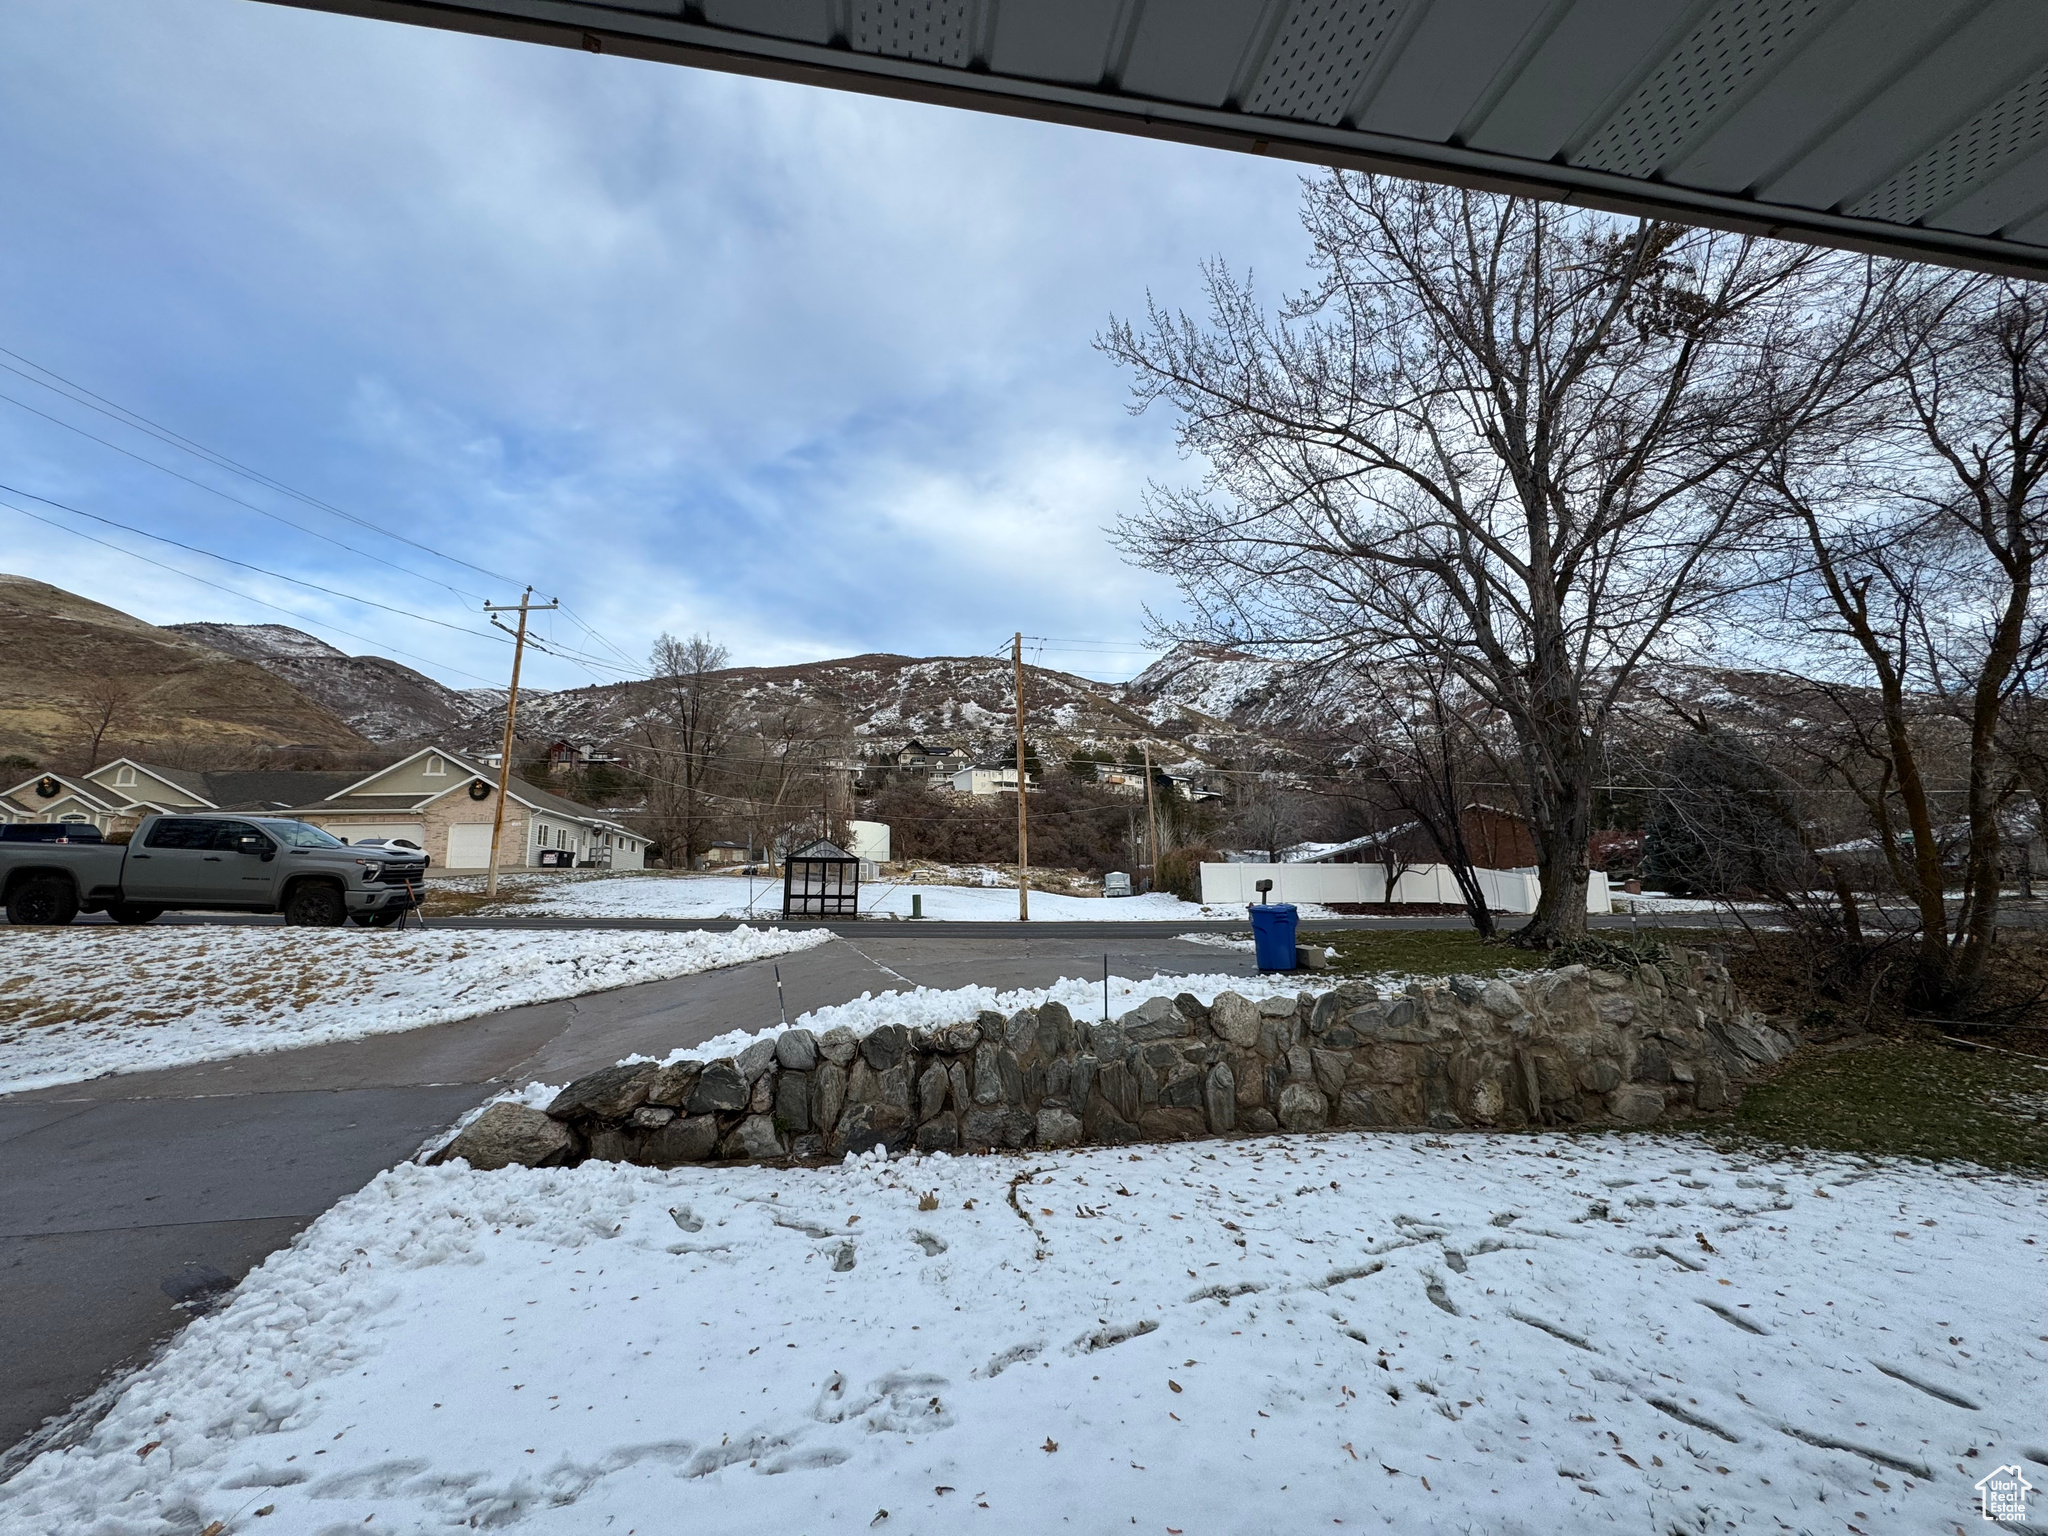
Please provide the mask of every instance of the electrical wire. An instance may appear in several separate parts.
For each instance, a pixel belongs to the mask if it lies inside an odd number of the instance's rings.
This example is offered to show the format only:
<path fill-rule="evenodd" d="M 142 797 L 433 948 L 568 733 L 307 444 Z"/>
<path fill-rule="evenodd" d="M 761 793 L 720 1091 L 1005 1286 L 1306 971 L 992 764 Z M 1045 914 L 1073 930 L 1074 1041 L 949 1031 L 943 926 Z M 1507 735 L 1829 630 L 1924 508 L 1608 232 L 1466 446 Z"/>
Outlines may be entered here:
<path fill-rule="evenodd" d="M 518 579 L 483 567 L 397 533 L 373 521 L 334 506 L 158 424 L 142 414 L 104 397 L 36 362 L 1 346 L 0 355 L 10 356 L 66 386 L 61 390 L 16 368 L 0 364 L 10 372 L 167 443 L 182 448 L 222 468 L 291 497 L 311 507 L 448 562 L 517 587 Z"/>
<path fill-rule="evenodd" d="M 449 563 L 518 587 L 518 580 L 397 533 L 387 527 L 312 496 L 175 431 L 12 350 L 0 346 L 0 354 L 26 365 L 34 374 L 1 362 L 0 368 L 120 423 L 199 457 L 204 461 L 299 501 L 308 506 Z M 0 398 L 157 469 L 343 549 L 464 597 L 482 601 L 483 596 L 351 546 L 136 454 L 8 395 Z M 631 657 L 581 617 L 571 614 L 573 621 L 642 676 Z"/>
<path fill-rule="evenodd" d="M 456 667 L 389 646 L 384 640 L 361 635 L 324 620 L 317 620 L 239 590 L 194 574 L 16 506 L 0 500 L 0 506 L 65 534 L 122 554 L 127 557 L 299 620 L 303 623 L 377 647 L 380 653 L 402 656 L 468 677 L 492 687 L 492 680 Z"/>
<path fill-rule="evenodd" d="M 0 402 L 8 403 L 154 469 L 264 517 L 353 554 L 465 598 L 481 600 L 481 596 L 363 550 L 166 466 L 40 410 L 1 392 Z"/>
<path fill-rule="evenodd" d="M 496 641 L 499 637 L 369 599 L 229 557 L 87 511 L 23 489 L 0 483 L 0 491 L 27 497 L 45 505 L 230 565 L 351 602 L 475 637 Z"/>

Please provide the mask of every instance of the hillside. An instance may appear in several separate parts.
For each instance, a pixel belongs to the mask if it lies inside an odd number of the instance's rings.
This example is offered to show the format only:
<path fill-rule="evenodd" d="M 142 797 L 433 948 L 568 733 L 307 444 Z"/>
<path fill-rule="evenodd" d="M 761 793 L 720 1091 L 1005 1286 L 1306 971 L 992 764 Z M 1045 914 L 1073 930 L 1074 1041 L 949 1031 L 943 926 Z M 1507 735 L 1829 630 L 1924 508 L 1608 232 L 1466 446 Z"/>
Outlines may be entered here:
<path fill-rule="evenodd" d="M 897 745 L 913 738 L 991 755 L 1006 749 L 1015 728 L 1011 662 L 991 657 L 917 657 L 871 654 L 782 667 L 730 669 L 722 675 L 751 714 L 764 715 L 796 706 L 824 708 L 846 721 L 862 750 Z M 1261 752 L 1267 744 L 1255 733 L 1186 706 L 1176 697 L 1143 698 L 1127 685 L 1098 683 L 1069 673 L 1026 665 L 1026 732 L 1041 754 L 1060 756 L 1082 748 L 1120 753 L 1142 736 L 1174 741 L 1179 763 L 1199 765 Z M 528 739 L 559 738 L 601 745 L 626 739 L 655 703 L 652 684 L 624 683 L 521 696 L 519 733 Z"/>
<path fill-rule="evenodd" d="M 404 665 L 379 656 L 352 656 L 295 628 L 279 625 L 244 625 L 196 622 L 165 626 L 168 630 L 255 664 L 292 685 L 307 698 L 341 719 L 359 735 L 378 743 L 454 738 L 478 711 L 478 702 Z"/>
<path fill-rule="evenodd" d="M 151 754 L 179 761 L 234 761 L 260 750 L 289 747 L 360 752 L 369 743 L 350 726 L 271 671 L 182 634 L 163 629 L 39 581 L 0 573 L 0 755 L 21 755 L 60 769 L 82 767 L 91 732 L 86 716 L 99 710 L 90 697 L 99 691 L 112 713 L 100 755 Z"/>

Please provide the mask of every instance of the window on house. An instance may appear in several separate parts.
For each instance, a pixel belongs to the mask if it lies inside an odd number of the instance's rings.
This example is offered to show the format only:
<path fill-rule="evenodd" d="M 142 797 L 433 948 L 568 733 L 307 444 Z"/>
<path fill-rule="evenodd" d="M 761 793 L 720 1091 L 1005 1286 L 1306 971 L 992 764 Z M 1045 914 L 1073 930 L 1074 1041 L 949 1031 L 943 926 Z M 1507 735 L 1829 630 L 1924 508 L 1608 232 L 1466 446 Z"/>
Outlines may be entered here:
<path fill-rule="evenodd" d="M 116 787 L 133 787 L 136 782 L 136 774 L 133 766 L 125 766 L 118 767 L 115 776 L 114 783 Z"/>
<path fill-rule="evenodd" d="M 429 755 L 424 770 L 425 776 L 443 776 L 446 771 L 445 761 L 440 755 Z"/>

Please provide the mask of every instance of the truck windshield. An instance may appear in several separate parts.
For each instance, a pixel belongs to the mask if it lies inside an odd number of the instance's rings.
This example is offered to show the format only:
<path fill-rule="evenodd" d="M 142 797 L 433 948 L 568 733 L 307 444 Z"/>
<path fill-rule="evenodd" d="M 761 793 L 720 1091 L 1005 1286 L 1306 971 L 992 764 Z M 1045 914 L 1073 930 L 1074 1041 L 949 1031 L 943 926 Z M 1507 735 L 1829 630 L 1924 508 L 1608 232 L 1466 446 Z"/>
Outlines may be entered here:
<path fill-rule="evenodd" d="M 302 822 L 268 822 L 264 825 L 289 846 L 309 848 L 335 848 L 344 846 L 339 840 L 323 830 Z"/>

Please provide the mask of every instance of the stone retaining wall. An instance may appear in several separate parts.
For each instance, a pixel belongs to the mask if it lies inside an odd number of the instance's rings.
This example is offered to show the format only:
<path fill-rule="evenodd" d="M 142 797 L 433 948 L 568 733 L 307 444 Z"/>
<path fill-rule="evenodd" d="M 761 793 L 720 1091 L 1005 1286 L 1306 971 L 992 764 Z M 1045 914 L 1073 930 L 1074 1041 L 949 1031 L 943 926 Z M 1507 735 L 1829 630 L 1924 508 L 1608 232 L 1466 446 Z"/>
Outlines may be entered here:
<path fill-rule="evenodd" d="M 1153 998 L 1112 1022 L 1078 1022 L 1058 1003 L 926 1031 L 892 1024 L 863 1035 L 793 1029 L 725 1058 L 607 1068 L 570 1083 L 544 1111 L 498 1103 L 435 1156 L 487 1167 L 570 1164 L 589 1157 L 663 1167 L 719 1160 L 829 1159 L 874 1148 L 966 1151 L 1055 1147 L 1339 1127 L 1510 1128 L 1611 1123 L 1642 1125 L 1733 1106 L 1742 1080 L 1788 1055 L 1794 1042 L 1743 1008 L 1723 968 L 1697 952 L 1678 951 L 1629 975 L 1573 966 L 1508 980 L 1461 977 L 1383 997 L 1365 983 L 1255 1002 L 1227 992 L 1206 1007 L 1190 995 Z"/>

